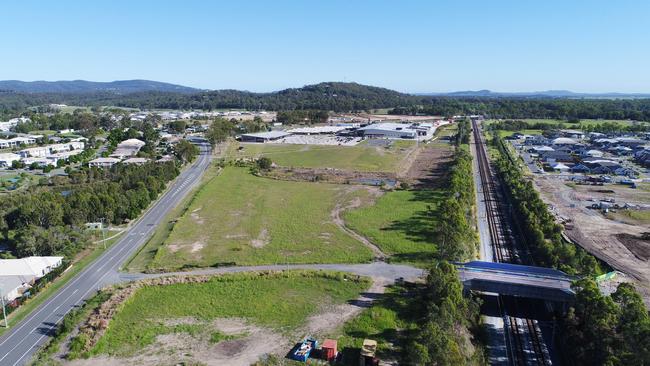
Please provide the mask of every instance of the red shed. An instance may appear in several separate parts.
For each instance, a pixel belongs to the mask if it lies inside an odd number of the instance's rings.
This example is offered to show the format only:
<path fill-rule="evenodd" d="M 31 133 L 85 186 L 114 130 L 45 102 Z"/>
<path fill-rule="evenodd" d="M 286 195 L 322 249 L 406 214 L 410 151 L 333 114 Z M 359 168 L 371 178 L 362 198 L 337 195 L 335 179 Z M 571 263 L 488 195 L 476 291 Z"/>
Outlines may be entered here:
<path fill-rule="evenodd" d="M 322 354 L 323 358 L 329 361 L 331 361 L 335 359 L 337 354 L 337 341 L 335 340 L 329 339 L 325 339 L 321 346 Z"/>

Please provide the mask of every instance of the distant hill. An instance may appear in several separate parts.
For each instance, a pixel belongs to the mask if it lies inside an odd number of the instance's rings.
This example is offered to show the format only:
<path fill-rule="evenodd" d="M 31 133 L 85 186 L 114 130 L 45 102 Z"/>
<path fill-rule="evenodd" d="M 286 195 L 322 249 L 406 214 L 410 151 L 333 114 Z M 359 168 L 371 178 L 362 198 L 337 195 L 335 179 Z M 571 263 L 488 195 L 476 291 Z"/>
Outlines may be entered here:
<path fill-rule="evenodd" d="M 64 81 L 33 81 L 29 82 L 14 80 L 0 81 L 0 90 L 22 93 L 89 93 L 106 92 L 118 94 L 127 94 L 141 92 L 164 92 L 181 93 L 186 94 L 200 92 L 199 89 L 173 84 L 147 80 L 124 80 L 108 82 L 95 82 L 82 80 Z"/>
<path fill-rule="evenodd" d="M 590 99 L 645 98 L 650 98 L 650 93 L 620 93 L 616 92 L 596 93 L 578 93 L 566 90 L 553 90 L 529 92 L 496 92 L 488 90 L 478 90 L 476 91 L 460 91 L 444 93 L 419 93 L 416 95 L 425 96 L 436 96 L 459 97 L 496 98 L 520 97 L 527 98 L 577 98 Z"/>

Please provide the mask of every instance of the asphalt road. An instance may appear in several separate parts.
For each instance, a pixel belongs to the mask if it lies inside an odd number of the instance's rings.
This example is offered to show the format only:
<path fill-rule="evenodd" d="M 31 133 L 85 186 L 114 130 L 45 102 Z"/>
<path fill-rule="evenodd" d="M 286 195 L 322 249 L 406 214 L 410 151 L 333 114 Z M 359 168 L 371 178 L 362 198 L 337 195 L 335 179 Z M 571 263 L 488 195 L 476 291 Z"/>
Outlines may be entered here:
<path fill-rule="evenodd" d="M 55 330 L 58 324 L 67 313 L 92 295 L 105 284 L 115 282 L 119 277 L 118 273 L 121 266 L 144 244 L 158 224 L 162 221 L 168 212 L 177 205 L 190 190 L 198 183 L 210 160 L 207 146 L 202 144 L 202 152 L 194 165 L 183 171 L 156 203 L 131 227 L 126 236 L 116 243 L 86 268 L 76 276 L 54 295 L 38 307 L 27 317 L 19 323 L 13 325 L 11 329 L 0 338 L 0 365 L 22 365 L 28 363 L 31 357 Z"/>

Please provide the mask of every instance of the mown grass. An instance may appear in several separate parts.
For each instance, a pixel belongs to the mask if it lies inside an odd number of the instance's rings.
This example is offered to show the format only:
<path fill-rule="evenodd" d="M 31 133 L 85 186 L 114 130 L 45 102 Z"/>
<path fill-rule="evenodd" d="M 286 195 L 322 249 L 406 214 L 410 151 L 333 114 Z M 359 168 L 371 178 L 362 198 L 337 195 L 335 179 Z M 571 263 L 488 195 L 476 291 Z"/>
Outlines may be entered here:
<path fill-rule="evenodd" d="M 198 193 L 187 211 L 176 223 L 169 237 L 148 266 L 149 270 L 178 269 L 185 267 L 203 267 L 234 264 L 243 265 L 286 263 L 344 263 L 369 261 L 372 257 L 371 251 L 342 230 L 332 221 L 331 213 L 338 202 L 345 202 L 354 197 L 364 199 L 369 196 L 366 190 L 354 186 L 282 181 L 253 176 L 244 168 L 228 167 L 217 177 L 204 186 Z"/>
<path fill-rule="evenodd" d="M 367 237 L 385 253 L 391 256 L 392 261 L 406 262 L 426 266 L 436 254 L 436 242 L 435 226 L 437 221 L 435 215 L 437 205 L 443 198 L 444 192 L 431 190 L 403 190 L 385 193 L 374 205 L 348 211 L 344 215 L 346 225 L 358 233 Z"/>
<path fill-rule="evenodd" d="M 154 343 L 157 335 L 177 332 L 198 333 L 202 330 L 195 327 L 188 329 L 165 326 L 163 321 L 184 318 L 192 318 L 203 321 L 232 317 L 244 318 L 259 326 L 271 328 L 282 333 L 287 333 L 303 325 L 308 317 L 312 315 L 323 306 L 338 304 L 357 298 L 369 285 L 369 281 L 365 279 L 333 272 L 295 271 L 286 271 L 279 273 L 243 273 L 218 276 L 205 283 L 192 283 L 161 286 L 150 286 L 139 289 L 132 297 L 127 300 L 113 318 L 105 334 L 90 352 L 92 355 L 103 354 L 122 356 L 131 355 L 149 345 Z"/>
<path fill-rule="evenodd" d="M 413 141 L 394 141 L 390 148 L 369 146 L 365 142 L 355 146 L 335 146 L 272 144 L 241 144 L 242 150 L 237 150 L 230 153 L 229 158 L 257 158 L 265 156 L 280 166 L 314 168 L 333 168 L 347 170 L 363 171 L 396 172 L 409 151 L 415 146 Z"/>

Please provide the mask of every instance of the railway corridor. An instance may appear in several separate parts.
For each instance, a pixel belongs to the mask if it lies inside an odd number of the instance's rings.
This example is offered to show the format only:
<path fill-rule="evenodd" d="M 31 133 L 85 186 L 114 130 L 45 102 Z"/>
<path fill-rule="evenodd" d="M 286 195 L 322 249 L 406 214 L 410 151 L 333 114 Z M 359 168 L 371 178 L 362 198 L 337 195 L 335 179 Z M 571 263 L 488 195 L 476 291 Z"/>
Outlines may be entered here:
<path fill-rule="evenodd" d="M 472 119 L 473 139 L 473 149 L 476 161 L 475 168 L 478 168 L 477 190 L 482 198 L 482 203 L 479 196 L 478 220 L 485 220 L 486 228 L 482 230 L 479 222 L 479 231 L 483 245 L 491 246 L 482 250 L 483 260 L 497 262 L 533 265 L 531 257 L 524 246 L 518 245 L 513 230 L 514 226 L 504 194 L 492 168 L 488 158 L 485 140 L 478 123 Z M 553 365 L 549 349 L 546 345 L 538 319 L 526 317 L 535 312 L 529 303 L 512 297 L 498 295 L 495 306 L 498 310 L 500 319 L 492 317 L 489 322 L 493 328 L 499 329 L 497 333 L 505 342 L 505 349 L 490 358 L 491 363 L 517 366 L 530 365 Z"/>

